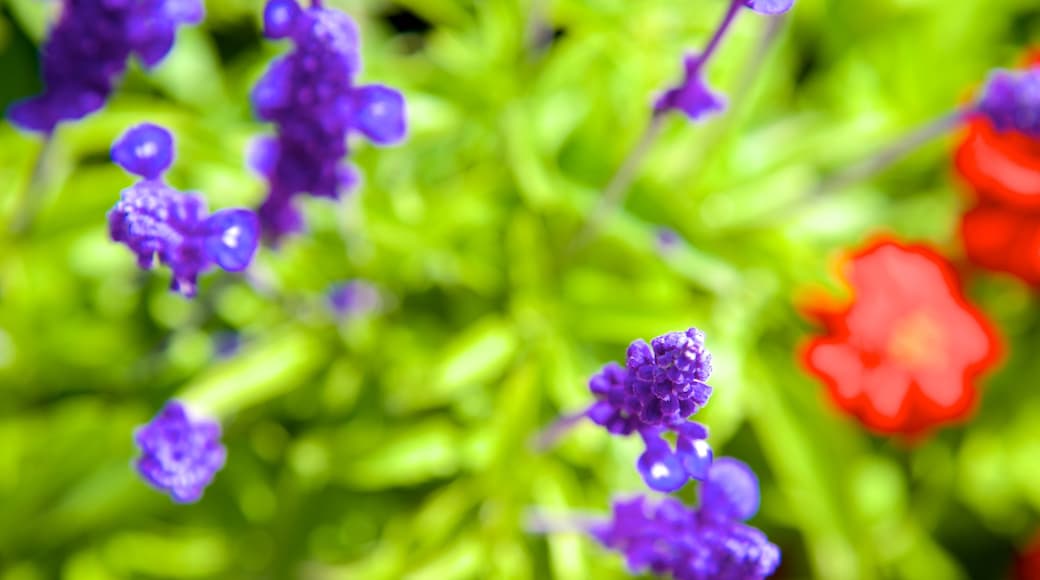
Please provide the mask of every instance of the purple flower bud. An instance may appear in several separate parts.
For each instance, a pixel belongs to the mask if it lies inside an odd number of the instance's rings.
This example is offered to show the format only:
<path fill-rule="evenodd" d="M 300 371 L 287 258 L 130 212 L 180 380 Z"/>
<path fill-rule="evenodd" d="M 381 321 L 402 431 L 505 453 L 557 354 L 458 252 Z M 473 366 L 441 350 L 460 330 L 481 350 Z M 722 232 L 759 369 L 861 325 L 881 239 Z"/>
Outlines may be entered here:
<path fill-rule="evenodd" d="M 1012 72 L 1000 69 L 991 75 L 983 91 L 977 107 L 978 113 L 988 119 L 995 129 L 1001 132 L 1015 131 L 1034 138 L 1040 137 L 1040 68 L 1034 68 L 1029 70 Z"/>
<path fill-rule="evenodd" d="M 659 114 L 672 110 L 681 111 L 693 122 L 718 113 L 725 109 L 725 100 L 711 91 L 708 87 L 703 77 L 703 62 L 700 56 L 691 54 L 686 56 L 684 63 L 685 73 L 683 82 L 678 86 L 664 92 L 657 100 L 654 107 L 655 112 Z"/>
<path fill-rule="evenodd" d="M 708 476 L 709 470 L 713 464 L 713 450 L 706 440 L 706 433 L 704 437 L 693 438 L 682 435 L 677 436 L 676 453 L 687 476 L 692 479 L 703 480 Z"/>
<path fill-rule="evenodd" d="M 176 191 L 161 180 L 162 173 L 169 167 L 173 157 L 173 140 L 168 131 L 155 125 L 145 124 L 131 129 L 113 145 L 112 158 L 124 168 L 145 178 L 122 192 L 120 200 L 108 214 L 110 236 L 113 241 L 127 245 L 137 256 L 139 267 L 152 268 L 156 256 L 173 271 L 172 289 L 188 297 L 195 296 L 198 276 L 216 264 L 227 271 L 240 271 L 248 267 L 258 247 L 259 223 L 253 212 L 240 209 L 219 211 L 208 217 L 205 202 L 198 195 Z"/>
<path fill-rule="evenodd" d="M 656 238 L 658 250 L 663 253 L 669 252 L 675 249 L 679 244 L 681 239 L 678 233 L 673 229 L 665 227 L 659 227 L 656 231 Z"/>
<path fill-rule="evenodd" d="M 129 172 L 147 179 L 157 179 L 171 166 L 174 156 L 172 135 L 165 128 L 152 124 L 142 124 L 130 130 L 113 145 L 111 152 L 113 161 Z"/>
<path fill-rule="evenodd" d="M 177 28 L 181 25 L 197 23 L 203 18 L 202 0 L 142 0 L 134 2 L 109 0 L 65 0 L 58 21 L 52 28 L 42 50 L 41 64 L 45 89 L 43 93 L 15 104 L 9 111 L 9 119 L 23 129 L 50 134 L 59 122 L 81 118 L 103 107 L 118 78 L 125 71 L 127 59 L 136 54 L 147 67 L 156 66 L 172 49 Z"/>
<path fill-rule="evenodd" d="M 379 145 L 393 144 L 403 139 L 406 132 L 405 100 L 400 93 L 382 85 L 357 86 L 355 77 L 361 69 L 357 26 L 346 14 L 314 4 L 305 9 L 293 0 L 269 0 L 265 10 L 265 35 L 271 39 L 288 38 L 294 43 L 294 50 L 274 63 L 253 89 L 252 100 L 258 116 L 277 125 L 277 138 L 265 145 L 258 165 L 256 157 L 250 164 L 259 169 L 269 184 L 269 194 L 259 212 L 265 234 L 275 241 L 302 228 L 302 217 L 293 204 L 293 197 L 302 194 L 335 199 L 358 183 L 357 173 L 344 161 L 348 153 L 347 140 L 351 133 L 359 133 Z"/>
<path fill-rule="evenodd" d="M 388 145 L 397 143 L 404 139 L 407 129 L 404 111 L 405 105 L 403 96 L 397 91 L 382 85 L 370 85 L 357 88 L 354 93 L 355 119 L 356 128 L 374 143 L 381 145 Z"/>
<path fill-rule="evenodd" d="M 220 441 L 221 432 L 220 425 L 216 421 L 190 418 L 183 404 L 171 400 L 152 421 L 138 428 L 134 435 L 135 441 L 142 453 L 136 464 L 137 471 L 151 486 L 168 493 L 177 503 L 191 503 L 200 499 L 205 488 L 225 463 L 226 451 Z"/>
<path fill-rule="evenodd" d="M 683 487 L 689 478 L 680 456 L 671 450 L 666 442 L 657 435 L 644 435 L 646 450 L 639 458 L 637 462 L 637 469 L 650 489 L 663 492 L 673 492 Z"/>
<path fill-rule="evenodd" d="M 760 501 L 758 480 L 753 471 L 744 463 L 731 457 L 723 457 L 714 462 L 709 468 L 707 478 L 701 485 L 701 494 L 702 510 L 716 517 L 733 520 L 746 521 L 757 513 Z"/>
<path fill-rule="evenodd" d="M 382 301 L 379 291 L 372 285 L 362 280 L 355 280 L 333 285 L 327 295 L 329 305 L 338 316 L 344 317 L 355 316 L 371 312 L 380 308 Z"/>
<path fill-rule="evenodd" d="M 302 11 L 298 4 L 293 0 L 271 0 L 266 6 L 264 12 L 264 34 L 267 38 L 276 39 L 285 38 L 292 35 L 296 24 Z"/>
<path fill-rule="evenodd" d="M 744 0 L 744 5 L 758 13 L 773 15 L 784 13 L 791 9 L 795 0 Z"/>

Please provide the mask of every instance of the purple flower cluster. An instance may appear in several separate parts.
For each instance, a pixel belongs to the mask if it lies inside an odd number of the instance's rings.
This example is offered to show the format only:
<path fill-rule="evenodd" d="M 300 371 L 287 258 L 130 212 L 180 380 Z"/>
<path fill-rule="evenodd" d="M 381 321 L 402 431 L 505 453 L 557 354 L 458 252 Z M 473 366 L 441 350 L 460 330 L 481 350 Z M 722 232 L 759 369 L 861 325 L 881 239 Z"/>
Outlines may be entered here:
<path fill-rule="evenodd" d="M 49 134 L 60 121 L 81 118 L 102 108 L 131 55 L 136 55 L 147 68 L 157 65 L 172 49 L 177 26 L 201 22 L 205 10 L 201 0 L 66 0 L 62 3 L 60 19 L 52 29 L 42 51 L 42 77 L 46 87 L 43 93 L 16 104 L 9 111 L 10 120 L 24 129 Z"/>
<path fill-rule="evenodd" d="M 754 580 L 768 577 L 775 572 L 780 562 L 780 551 L 762 532 L 743 523 L 757 512 L 759 498 L 758 483 L 753 472 L 743 462 L 730 458 L 721 458 L 712 465 L 707 478 L 701 485 L 701 507 L 694 511 L 675 499 L 669 497 L 654 502 L 642 496 L 614 503 L 611 520 L 591 527 L 590 533 L 607 548 L 624 554 L 629 569 L 634 573 L 650 572 L 669 575 L 677 580 Z"/>
<path fill-rule="evenodd" d="M 673 491 L 681 487 L 691 478 L 701 479 L 711 461 L 711 448 L 706 444 L 707 430 L 703 425 L 686 420 L 707 403 L 713 389 L 706 383 L 711 373 L 711 356 L 704 346 L 704 333 L 695 328 L 682 332 L 673 332 L 654 338 L 650 344 L 638 339 L 629 346 L 625 368 L 613 362 L 607 365 L 589 381 L 589 388 L 597 400 L 585 413 L 591 420 L 616 435 L 627 435 L 638 432 L 646 445 L 646 450 L 637 463 L 638 469 L 649 486 L 660 491 Z M 676 445 L 674 451 L 661 436 L 666 430 L 676 433 Z"/>
<path fill-rule="evenodd" d="M 995 71 L 990 77 L 977 105 L 977 112 L 987 118 L 998 131 L 1015 131 L 1034 138 L 1040 138 L 1040 67 L 1028 70 L 1015 72 L 1004 70 Z"/>
<path fill-rule="evenodd" d="M 316 2 L 305 10 L 293 0 L 268 0 L 264 16 L 264 33 L 270 39 L 290 38 L 296 47 L 290 54 L 274 62 L 252 91 L 252 100 L 259 118 L 277 125 L 277 136 L 259 141 L 251 155 L 251 165 L 269 181 L 269 196 L 258 211 L 265 234 L 275 240 L 302 229 L 302 217 L 292 203 L 294 196 L 305 193 L 318 197 L 336 199 L 359 181 L 355 170 L 343 161 L 348 153 L 347 138 L 353 132 L 360 133 L 377 145 L 398 143 L 406 134 L 405 102 L 401 93 L 382 85 L 356 86 L 355 79 L 361 67 L 357 26 L 349 17 L 338 11 L 323 8 Z"/>
<path fill-rule="evenodd" d="M 225 463 L 226 451 L 220 441 L 221 429 L 218 423 L 211 420 L 191 418 L 183 405 L 176 401 L 170 401 L 152 421 L 138 429 L 135 434 L 135 441 L 142 454 L 136 462 L 137 471 L 151 485 L 168 493 L 177 503 L 191 503 L 200 499 L 205 488 Z"/>
<path fill-rule="evenodd" d="M 208 216 L 204 200 L 199 195 L 178 192 L 163 181 L 162 176 L 173 162 L 173 138 L 167 130 L 157 125 L 143 124 L 131 129 L 113 145 L 112 158 L 120 167 L 144 179 L 121 192 L 121 199 L 108 214 L 109 229 L 112 240 L 126 245 L 135 253 L 140 267 L 150 270 L 156 257 L 173 271 L 172 289 L 188 297 L 195 296 L 198 276 L 215 264 L 228 271 L 241 271 L 248 267 L 257 249 L 259 240 L 259 224 L 254 212 L 242 209 L 221 210 Z"/>
<path fill-rule="evenodd" d="M 745 7 L 755 12 L 768 15 L 776 15 L 789 11 L 795 0 L 730 0 L 730 5 L 722 21 L 702 53 L 687 55 L 684 59 L 684 79 L 680 84 L 665 91 L 657 99 L 654 106 L 655 115 L 661 115 L 671 111 L 680 111 L 693 121 L 712 116 L 725 109 L 725 100 L 710 89 L 704 77 L 704 70 L 741 9 Z"/>

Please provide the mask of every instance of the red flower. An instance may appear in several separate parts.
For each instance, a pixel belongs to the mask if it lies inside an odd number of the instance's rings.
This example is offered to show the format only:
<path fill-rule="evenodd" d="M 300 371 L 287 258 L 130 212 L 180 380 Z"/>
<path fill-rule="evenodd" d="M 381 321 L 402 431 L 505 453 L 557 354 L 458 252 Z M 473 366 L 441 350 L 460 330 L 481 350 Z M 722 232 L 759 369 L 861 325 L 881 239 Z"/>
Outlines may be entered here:
<path fill-rule="evenodd" d="M 944 259 L 927 247 L 882 239 L 853 254 L 845 264 L 844 273 L 850 286 L 851 299 L 845 303 L 828 299 L 805 307 L 806 312 L 825 326 L 825 335 L 811 339 L 803 353 L 803 361 L 808 370 L 824 382 L 837 405 L 872 430 L 882 433 L 916 435 L 939 425 L 963 419 L 969 414 L 976 395 L 974 384 L 977 377 L 996 362 L 999 349 L 997 336 L 986 319 L 962 297 L 956 276 Z"/>
<path fill-rule="evenodd" d="M 1015 580 L 1040 580 L 1040 536 L 1037 536 L 1023 554 L 1020 554 L 1016 562 L 1014 576 Z"/>
<path fill-rule="evenodd" d="M 981 202 L 962 216 L 961 234 L 967 256 L 973 263 L 990 270 L 1010 273 L 1029 284 L 1040 287 L 1040 212 L 1034 213 L 1011 209 L 1006 206 L 990 202 Z"/>
<path fill-rule="evenodd" d="M 970 121 L 964 136 L 955 153 L 955 164 L 957 171 L 971 190 L 976 200 L 975 206 L 963 215 L 960 230 L 967 257 L 985 269 L 1009 273 L 1032 285 L 1040 286 L 1040 140 L 1015 132 L 997 132 L 986 118 L 976 117 Z M 1029 55 L 1027 64 L 1040 66 L 1040 51 Z"/>

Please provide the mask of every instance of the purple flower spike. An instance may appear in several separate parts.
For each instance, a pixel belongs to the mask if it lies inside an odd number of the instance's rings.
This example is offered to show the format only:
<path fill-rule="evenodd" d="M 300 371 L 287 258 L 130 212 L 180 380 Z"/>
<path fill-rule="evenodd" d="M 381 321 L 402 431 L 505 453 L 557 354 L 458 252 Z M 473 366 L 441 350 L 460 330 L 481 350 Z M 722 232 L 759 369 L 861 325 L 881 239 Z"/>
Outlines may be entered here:
<path fill-rule="evenodd" d="M 614 502 L 611 520 L 590 528 L 590 534 L 606 547 L 624 555 L 630 571 L 637 574 L 647 572 L 670 576 L 679 580 L 759 580 L 772 575 L 780 564 L 780 552 L 761 531 L 738 522 L 704 517 L 702 511 L 691 510 L 676 499 L 668 498 L 655 502 L 642 496 Z"/>
<path fill-rule="evenodd" d="M 704 334 L 694 327 L 683 332 L 671 332 L 655 338 L 649 344 L 639 339 L 629 346 L 625 367 L 615 363 L 609 363 L 590 379 L 589 387 L 596 400 L 585 412 L 586 417 L 616 435 L 628 435 L 638 432 L 646 443 L 646 450 L 636 466 L 649 486 L 662 492 L 680 488 L 690 479 L 704 479 L 712 462 L 712 450 L 705 440 L 708 435 L 706 427 L 687 419 L 707 402 L 713 389 L 706 383 L 712 371 L 711 356 L 704 346 Z M 674 452 L 660 436 L 666 430 L 676 433 L 676 444 Z"/>
<path fill-rule="evenodd" d="M 142 124 L 131 129 L 113 145 L 111 153 L 113 161 L 130 173 L 149 179 L 157 179 L 171 166 L 173 159 L 173 138 L 169 131 L 162 127 L 152 124 Z"/>
<path fill-rule="evenodd" d="M 359 182 L 357 174 L 345 161 L 349 152 L 348 139 L 351 134 L 360 134 L 379 146 L 400 142 L 406 134 L 405 100 L 399 92 L 381 85 L 358 86 L 355 78 L 361 67 L 357 26 L 353 20 L 341 12 L 321 7 L 320 3 L 312 3 L 306 10 L 293 0 L 269 0 L 264 11 L 265 35 L 273 39 L 288 38 L 295 46 L 288 55 L 274 62 L 254 88 L 251 97 L 257 116 L 276 125 L 277 133 L 249 163 L 268 180 L 270 193 L 258 212 L 265 236 L 274 241 L 303 229 L 302 217 L 292 201 L 302 193 L 336 200 Z"/>
<path fill-rule="evenodd" d="M 26 130 L 50 134 L 61 121 L 79 119 L 102 108 L 131 56 L 136 56 L 148 67 L 155 66 L 164 59 L 173 46 L 177 28 L 182 25 L 198 23 L 203 18 L 202 0 L 139 0 L 134 2 L 118 0 L 65 0 L 58 21 L 52 28 L 42 50 L 42 77 L 46 88 L 43 93 L 15 104 L 9 111 L 10 121 Z"/>
<path fill-rule="evenodd" d="M 704 80 L 702 71 L 704 61 L 697 55 L 690 54 L 685 57 L 684 64 L 685 73 L 683 82 L 678 86 L 668 90 L 659 97 L 654 108 L 655 112 L 659 114 L 672 110 L 681 111 L 692 121 L 696 121 L 718 113 L 725 109 L 725 100 L 711 91 Z"/>
<path fill-rule="evenodd" d="M 745 6 L 756 12 L 769 15 L 774 15 L 784 13 L 790 10 L 794 4 L 794 0 L 745 0 Z"/>
<path fill-rule="evenodd" d="M 172 289 L 189 298 L 196 294 L 198 276 L 215 264 L 228 271 L 240 271 L 248 267 L 257 249 L 259 241 L 259 221 L 253 212 L 241 209 L 223 210 L 208 216 L 205 201 L 196 194 L 179 192 L 162 181 L 161 176 L 173 159 L 173 138 L 164 128 L 153 125 L 141 125 L 130 130 L 113 146 L 113 159 L 124 168 L 145 178 L 122 192 L 120 200 L 108 214 L 110 236 L 113 241 L 125 244 L 136 254 L 139 266 L 148 270 L 153 266 L 156 257 L 173 271 Z"/>
<path fill-rule="evenodd" d="M 1015 72 L 1000 70 L 993 73 L 987 83 L 977 106 L 977 112 L 987 118 L 996 130 L 1001 132 L 1015 131 L 1034 138 L 1040 138 L 1040 67 L 1028 70 Z"/>
<path fill-rule="evenodd" d="M 732 520 L 745 521 L 753 517 L 758 510 L 760 498 L 758 480 L 753 471 L 744 463 L 734 458 L 726 457 L 715 461 L 708 470 L 708 477 L 701 485 L 701 496 L 702 510 L 714 516 Z"/>
<path fill-rule="evenodd" d="M 176 503 L 191 503 L 199 500 L 216 473 L 225 465 L 226 451 L 220 441 L 221 431 L 220 425 L 213 420 L 191 419 L 182 403 L 170 401 L 152 421 L 141 427 L 134 434 L 135 441 L 142 453 L 136 464 L 137 471 L 150 485 L 169 494 Z"/>

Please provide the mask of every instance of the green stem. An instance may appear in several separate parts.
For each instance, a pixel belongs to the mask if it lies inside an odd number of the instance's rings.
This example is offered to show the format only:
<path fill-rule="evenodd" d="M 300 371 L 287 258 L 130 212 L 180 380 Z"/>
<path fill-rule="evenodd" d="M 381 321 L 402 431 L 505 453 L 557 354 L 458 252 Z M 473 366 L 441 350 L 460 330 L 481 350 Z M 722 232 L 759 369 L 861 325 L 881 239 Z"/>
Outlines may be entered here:
<path fill-rule="evenodd" d="M 813 198 L 835 192 L 874 176 L 904 158 L 932 140 L 950 131 L 962 123 L 965 117 L 971 113 L 971 109 L 958 109 L 953 112 L 942 116 L 914 130 L 868 157 L 823 179 L 806 197 Z"/>
<path fill-rule="evenodd" d="M 568 253 L 572 253 L 581 248 L 596 234 L 610 214 L 622 203 L 639 167 L 657 139 L 663 126 L 664 114 L 655 112 L 639 140 L 624 160 L 604 191 L 603 195 L 578 234 L 571 243 Z"/>
<path fill-rule="evenodd" d="M 12 237 L 17 239 L 25 236 L 31 229 L 36 216 L 42 206 L 42 199 L 46 189 L 49 160 L 52 149 L 53 140 L 51 135 L 47 134 L 44 139 L 37 155 L 29 181 L 12 216 L 8 230 Z"/>

